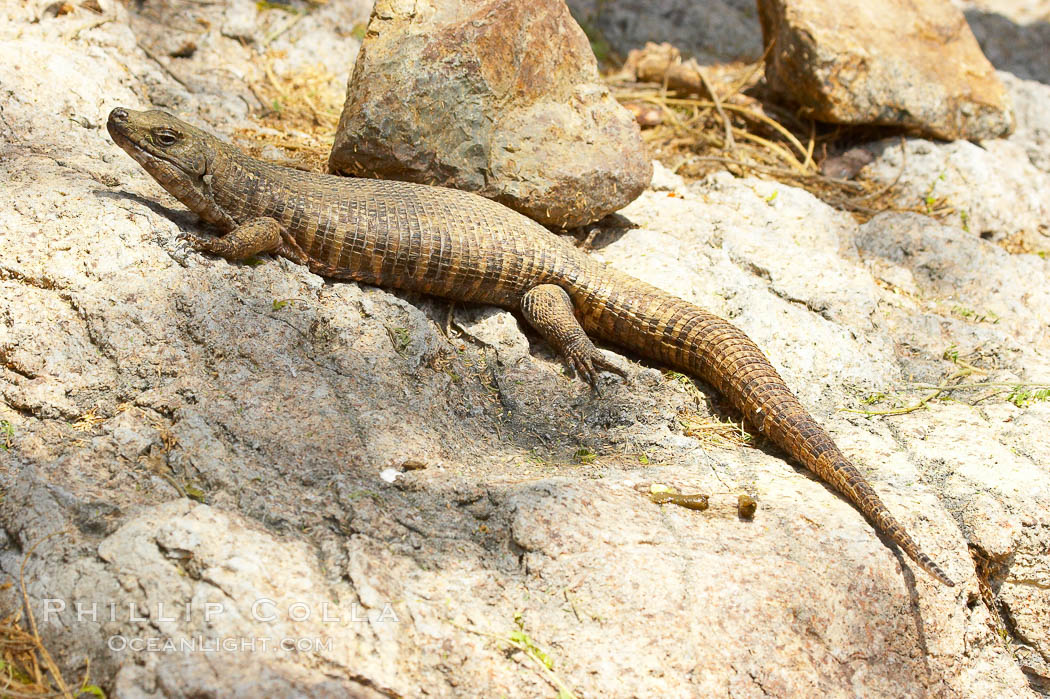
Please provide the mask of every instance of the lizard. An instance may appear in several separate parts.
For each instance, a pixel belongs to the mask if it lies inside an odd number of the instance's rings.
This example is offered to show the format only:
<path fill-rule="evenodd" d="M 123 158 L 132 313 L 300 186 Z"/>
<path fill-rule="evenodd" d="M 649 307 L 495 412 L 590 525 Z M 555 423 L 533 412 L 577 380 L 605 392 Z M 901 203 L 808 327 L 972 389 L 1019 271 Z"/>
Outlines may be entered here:
<path fill-rule="evenodd" d="M 879 531 L 940 583 L 955 586 L 947 574 L 921 550 L 857 468 L 801 404 L 757 345 L 733 324 L 686 301 L 599 262 L 533 220 L 497 202 L 466 191 L 401 181 L 355 178 L 302 171 L 251 158 L 233 146 L 160 110 L 136 111 L 118 107 L 110 112 L 106 126 L 113 140 L 169 192 L 221 235 L 183 234 L 192 248 L 234 261 L 265 253 L 284 256 L 328 278 L 417 292 L 451 300 L 500 306 L 520 313 L 577 375 L 595 387 L 600 370 L 624 374 L 592 341 L 592 336 L 696 377 L 714 387 L 765 436 L 851 502 Z"/>

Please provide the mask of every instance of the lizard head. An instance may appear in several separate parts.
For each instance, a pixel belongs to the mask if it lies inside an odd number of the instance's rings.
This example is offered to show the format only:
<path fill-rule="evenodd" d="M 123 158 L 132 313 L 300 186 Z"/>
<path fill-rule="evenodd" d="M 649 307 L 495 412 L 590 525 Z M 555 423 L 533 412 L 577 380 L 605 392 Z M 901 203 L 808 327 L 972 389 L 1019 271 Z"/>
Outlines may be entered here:
<path fill-rule="evenodd" d="M 216 154 L 227 148 L 221 141 L 165 112 L 156 110 L 138 111 L 117 107 L 110 112 L 106 127 L 114 141 L 134 159 L 167 191 L 209 222 L 228 227 L 232 221 L 217 205 L 212 194 L 210 169 Z"/>
<path fill-rule="evenodd" d="M 207 173 L 207 141 L 214 140 L 210 136 L 163 111 L 134 111 L 119 107 L 111 110 L 107 124 L 108 131 L 115 142 L 163 184 L 162 176 L 166 179 L 177 177 L 199 178 Z"/>

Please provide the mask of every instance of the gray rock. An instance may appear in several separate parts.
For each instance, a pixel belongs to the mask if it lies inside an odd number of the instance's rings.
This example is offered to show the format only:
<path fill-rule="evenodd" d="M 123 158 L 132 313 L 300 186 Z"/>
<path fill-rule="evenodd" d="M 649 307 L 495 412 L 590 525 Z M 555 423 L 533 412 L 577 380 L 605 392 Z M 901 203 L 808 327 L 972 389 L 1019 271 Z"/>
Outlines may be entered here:
<path fill-rule="evenodd" d="M 1045 82 L 1037 82 L 1033 80 L 1023 80 L 1008 73 L 1000 72 L 1000 76 L 1009 91 L 1014 104 L 1018 125 L 1015 133 L 1010 140 L 1024 148 L 1030 163 L 1044 173 L 1050 173 L 1050 134 L 1050 113 L 1044 108 L 1050 95 L 1050 78 Z"/>
<path fill-rule="evenodd" d="M 378 1 L 353 74 L 329 163 L 331 171 L 343 174 L 426 182 L 472 191 L 497 200 L 545 224 L 568 228 L 596 221 L 633 200 L 649 182 L 652 170 L 633 117 L 617 103 L 600 81 L 587 39 L 560 0 L 497 2 L 493 0 L 468 0 L 456 4 L 423 2 L 406 5 L 389 0 Z"/>
<path fill-rule="evenodd" d="M 600 36 L 622 57 L 626 57 L 630 50 L 643 48 L 647 42 L 669 42 L 689 56 L 697 58 L 701 63 L 726 62 L 737 60 L 756 60 L 764 53 L 754 0 L 706 0 L 702 3 L 691 0 L 568 0 L 569 7 L 585 29 Z"/>
<path fill-rule="evenodd" d="M 663 165 L 658 161 L 653 161 L 653 177 L 649 188 L 655 191 L 675 191 L 685 186 L 684 180 L 682 177 Z"/>
<path fill-rule="evenodd" d="M 522 333 L 516 318 L 506 310 L 488 307 L 470 307 L 457 312 L 457 324 L 475 341 L 480 342 L 494 349 L 502 362 L 513 364 L 525 358 L 529 355 L 529 343 Z"/>
<path fill-rule="evenodd" d="M 759 11 L 765 45 L 776 43 L 766 62 L 766 79 L 772 92 L 798 106 L 806 116 L 833 123 L 900 126 L 921 134 L 946 140 L 992 138 L 1008 134 L 1013 129 L 1013 115 L 1005 90 L 978 45 L 961 12 L 945 0 L 935 0 L 918 4 L 901 0 L 876 4 L 855 0 L 844 2 L 799 2 L 795 0 L 759 0 Z"/>
<path fill-rule="evenodd" d="M 111 436 L 116 443 L 118 452 L 126 459 L 133 460 L 147 453 L 151 446 L 159 441 L 156 430 L 144 424 L 129 412 L 124 411 L 105 423 L 103 430 Z"/>
<path fill-rule="evenodd" d="M 1038 279 L 1047 270 L 1047 261 L 1033 255 L 1010 255 L 1000 247 L 955 227 L 940 225 L 919 214 L 891 213 L 878 215 L 858 229 L 856 243 L 862 255 L 874 256 L 912 271 L 908 285 L 922 294 L 970 305 L 968 310 L 993 322 L 1000 314 L 1029 321 L 1010 330 L 1010 335 L 1019 342 L 1038 344 L 1050 322 L 1050 289 L 1043 285 L 1028 286 L 1017 279 Z"/>
<path fill-rule="evenodd" d="M 303 17 L 291 16 L 285 21 L 291 26 L 278 35 L 269 46 L 274 56 L 273 69 L 278 75 L 322 65 L 328 74 L 334 75 L 333 80 L 342 91 L 346 86 L 361 42 L 356 38 L 366 23 L 373 6 L 372 0 L 343 0 L 338 2 L 311 5 L 311 10 Z"/>
<path fill-rule="evenodd" d="M 117 696 L 131 696 L 150 686 L 162 697 L 225 696 L 325 697 L 329 696 L 378 697 L 382 694 L 352 680 L 359 668 L 340 667 L 348 648 L 371 623 L 358 601 L 339 600 L 321 592 L 326 588 L 307 548 L 277 540 L 242 519 L 185 500 L 170 502 L 146 510 L 98 544 L 98 556 L 123 589 L 113 600 L 100 599 L 95 589 L 75 590 L 67 608 L 53 613 L 50 626 L 77 629 L 76 605 L 98 611 L 104 620 L 109 612 L 108 601 L 117 602 L 112 619 L 99 628 L 109 650 L 130 655 L 138 645 L 167 643 L 184 651 L 165 654 L 163 663 L 158 653 L 141 653 L 144 663 L 123 663 L 112 685 Z M 209 656 L 221 648 L 244 656 L 244 662 L 218 667 Z M 329 676 L 304 669 L 304 659 L 327 666 Z M 373 614 L 374 623 L 396 623 L 396 611 L 388 622 Z"/>
<path fill-rule="evenodd" d="M 1045 135 L 1040 121 L 1026 121 L 1014 137 L 987 141 L 977 144 L 965 141 L 946 143 L 917 139 L 890 138 L 871 145 L 872 149 L 880 152 L 880 157 L 864 171 L 867 176 L 886 185 L 893 183 L 902 205 L 950 211 L 945 217 L 955 226 L 990 240 L 998 240 L 1024 233 L 1043 240 L 1035 249 L 1050 249 L 1050 202 L 1041 192 L 1050 191 L 1050 174 L 1036 165 L 1046 161 Z M 1025 101 L 1025 109 L 1041 120 L 1044 114 L 1034 109 L 1035 102 Z"/>

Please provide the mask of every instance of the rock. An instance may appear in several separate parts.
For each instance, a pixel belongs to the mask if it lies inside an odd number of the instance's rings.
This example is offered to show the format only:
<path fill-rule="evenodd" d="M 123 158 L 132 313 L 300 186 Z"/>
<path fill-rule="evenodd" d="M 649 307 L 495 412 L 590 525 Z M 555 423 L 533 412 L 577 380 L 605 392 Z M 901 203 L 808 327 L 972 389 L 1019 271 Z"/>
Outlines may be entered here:
<path fill-rule="evenodd" d="M 273 70 L 280 75 L 320 65 L 330 74 L 340 93 L 344 92 L 360 43 L 357 37 L 363 29 L 373 6 L 372 0 L 342 0 L 338 2 L 309 4 L 310 10 L 303 15 L 293 16 L 290 27 L 276 37 L 268 47 L 274 57 Z"/>
<path fill-rule="evenodd" d="M 761 33 L 756 18 L 755 2 L 751 0 L 706 0 L 700 3 L 693 0 L 568 0 L 568 5 L 577 19 L 588 33 L 595 36 L 599 42 L 606 41 L 612 50 L 625 58 L 632 49 L 642 48 L 647 42 L 669 42 L 702 63 L 756 60 L 762 55 Z"/>
<path fill-rule="evenodd" d="M 909 213 L 882 213 L 857 229 L 856 243 L 861 254 L 877 258 L 909 269 L 917 293 L 956 304 L 950 311 L 962 318 L 973 317 L 973 338 L 985 334 L 980 324 L 997 325 L 1000 317 L 1024 318 L 1029 322 L 1013 324 L 1007 331 L 1013 341 L 1038 346 L 1047 338 L 1047 328 L 1050 324 L 1050 289 L 1045 285 L 1028 285 L 1018 280 L 1039 278 L 1046 273 L 1047 261 L 1033 255 L 1010 255 L 997 245 L 985 241 L 958 228 L 938 224 L 925 216 Z M 958 329 L 956 339 L 962 339 L 964 330 Z M 985 335 L 986 342 L 992 335 Z"/>
<path fill-rule="evenodd" d="M 665 118 L 665 114 L 663 110 L 660 106 L 650 103 L 640 102 L 624 102 L 622 106 L 631 113 L 640 127 L 645 128 L 656 126 L 664 122 Z"/>
<path fill-rule="evenodd" d="M 1031 80 L 1023 80 L 1008 73 L 1000 73 L 1001 78 L 1009 91 L 1017 113 L 1018 127 L 1010 141 L 1024 148 L 1029 161 L 1034 167 L 1045 173 L 1050 173 L 1050 113 L 1044 108 L 1050 95 L 1050 76 L 1044 83 Z"/>
<path fill-rule="evenodd" d="M 623 67 L 624 72 L 640 82 L 658 83 L 673 91 L 698 94 L 709 97 L 699 63 L 694 58 L 683 62 L 680 50 L 667 42 L 658 44 L 650 42 L 642 49 L 631 50 Z"/>
<path fill-rule="evenodd" d="M 308 550 L 299 544 L 282 542 L 240 518 L 183 499 L 148 508 L 98 544 L 98 555 L 103 564 L 90 572 L 102 578 L 101 588 L 108 592 L 124 584 L 114 618 L 106 620 L 109 608 L 91 586 L 52 603 L 48 629 L 66 627 L 73 634 L 96 632 L 99 645 L 103 638 L 110 649 L 129 654 L 140 643 L 198 644 L 199 651 L 167 655 L 175 664 L 160 661 L 159 653 L 144 653 L 145 663 L 123 663 L 115 679 L 112 692 L 119 696 L 137 693 L 144 686 L 157 685 L 161 696 L 243 696 L 306 697 L 343 696 L 369 698 L 385 696 L 348 678 L 364 667 L 342 668 L 340 679 L 304 671 L 299 661 L 306 656 L 335 670 L 352 645 L 371 642 L 360 637 L 369 627 L 368 618 L 377 623 L 396 623 L 397 613 L 391 605 L 389 622 L 378 622 L 385 601 L 373 612 L 355 598 L 339 600 L 321 593 L 325 585 Z M 244 662 L 216 671 L 206 656 L 222 647 L 246 649 Z M 100 623 L 75 613 L 78 605 L 97 614 Z M 259 662 L 266 653 L 277 661 Z M 291 638 L 293 646 L 280 647 Z"/>
<path fill-rule="evenodd" d="M 103 429 L 111 436 L 116 444 L 118 453 L 126 459 L 133 461 L 138 457 L 146 454 L 152 444 L 158 441 L 156 431 L 148 427 L 125 411 L 108 421 Z"/>
<path fill-rule="evenodd" d="M 1050 250 L 1050 202 L 1041 192 L 1050 190 L 1050 173 L 1040 169 L 1032 162 L 1045 162 L 1045 150 L 1031 141 L 1027 142 L 1020 137 L 1033 133 L 1026 127 L 1015 139 L 989 141 L 979 145 L 964 141 L 947 143 L 915 139 L 888 138 L 868 146 L 881 156 L 864 170 L 871 179 L 886 185 L 893 183 L 902 206 L 946 211 L 945 220 L 961 229 L 989 240 L 1000 241 L 1015 235 L 1029 236 L 1035 250 Z"/>
<path fill-rule="evenodd" d="M 389 0 L 378 1 L 348 87 L 347 98 L 330 159 L 330 170 L 341 174 L 409 180 L 470 190 L 497 200 L 547 225 L 569 228 L 595 221 L 632 201 L 648 183 L 652 172 L 636 123 L 601 84 L 587 39 L 560 0 L 526 1 L 469 0 L 455 4 L 425 0 L 407 5 Z"/>
<path fill-rule="evenodd" d="M 961 12 L 945 0 L 917 3 L 895 0 L 885 3 L 871 3 L 860 0 L 808 2 L 792 0 L 760 0 L 759 6 L 764 42 L 776 44 L 766 63 L 766 78 L 773 93 L 799 106 L 805 116 L 833 123 L 899 126 L 927 136 L 946 140 L 995 138 L 1009 133 L 1013 127 L 1013 115 L 1005 90 L 979 47 Z"/>
<path fill-rule="evenodd" d="M 509 311 L 488 307 L 471 307 L 460 310 L 457 315 L 457 325 L 474 340 L 493 348 L 500 360 L 506 363 L 515 363 L 527 357 L 529 350 L 529 343 L 522 333 L 517 319 Z"/>
<path fill-rule="evenodd" d="M 1021 529 L 1020 517 L 1011 517 L 1000 502 L 989 494 L 982 492 L 975 495 L 961 512 L 963 525 L 967 530 L 967 538 L 983 557 L 990 561 L 1001 563 L 1014 553 L 1017 538 Z"/>
<path fill-rule="evenodd" d="M 1050 544 L 1050 522 L 1044 519 L 1037 522 L 1031 520 L 1021 533 L 1021 552 L 1006 566 L 1000 567 L 999 576 L 994 582 L 1002 582 L 997 597 L 1003 608 L 1003 612 L 1017 637 L 1023 640 L 1023 646 L 1017 654 L 1019 663 L 1026 674 L 1033 678 L 1033 685 L 1044 689 L 1050 686 L 1050 557 L 1046 553 Z M 1037 546 L 1043 546 L 1042 553 L 1038 552 Z"/>
<path fill-rule="evenodd" d="M 253 42 L 256 38 L 258 10 L 255 2 L 251 0 L 229 0 L 226 7 L 221 33 L 230 38 L 243 40 L 247 42 Z"/>
<path fill-rule="evenodd" d="M 679 175 L 663 165 L 658 161 L 653 161 L 653 177 L 649 188 L 655 191 L 676 191 L 685 186 L 685 180 Z"/>
<path fill-rule="evenodd" d="M 874 156 L 868 148 L 858 146 L 846 150 L 840 153 L 831 156 L 821 163 L 821 171 L 824 176 L 836 179 L 845 180 L 853 179 L 863 167 L 874 161 Z"/>

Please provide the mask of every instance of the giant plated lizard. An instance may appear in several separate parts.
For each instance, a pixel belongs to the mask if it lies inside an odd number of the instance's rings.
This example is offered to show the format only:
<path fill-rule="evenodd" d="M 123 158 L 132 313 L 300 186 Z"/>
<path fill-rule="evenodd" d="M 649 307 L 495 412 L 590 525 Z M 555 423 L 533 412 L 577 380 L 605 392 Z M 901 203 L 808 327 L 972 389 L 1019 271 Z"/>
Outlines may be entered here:
<path fill-rule="evenodd" d="M 851 501 L 879 530 L 939 581 L 952 587 L 951 579 L 919 548 L 861 474 L 799 402 L 754 342 L 729 322 L 628 275 L 601 265 L 534 221 L 498 203 L 468 192 L 407 182 L 351 178 L 297 171 L 250 158 L 234 147 L 166 113 L 115 108 L 108 117 L 108 132 L 161 186 L 224 235 L 211 237 L 189 234 L 186 239 L 196 249 L 235 261 L 266 252 L 285 256 L 326 277 L 425 293 L 453 300 L 496 305 L 520 312 L 582 378 L 594 385 L 599 369 L 618 371 L 592 343 L 590 335 L 701 378 L 724 395 L 762 433 Z"/>

